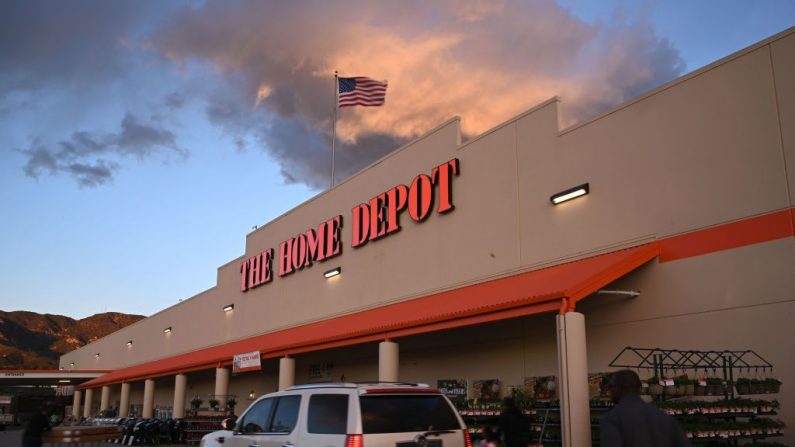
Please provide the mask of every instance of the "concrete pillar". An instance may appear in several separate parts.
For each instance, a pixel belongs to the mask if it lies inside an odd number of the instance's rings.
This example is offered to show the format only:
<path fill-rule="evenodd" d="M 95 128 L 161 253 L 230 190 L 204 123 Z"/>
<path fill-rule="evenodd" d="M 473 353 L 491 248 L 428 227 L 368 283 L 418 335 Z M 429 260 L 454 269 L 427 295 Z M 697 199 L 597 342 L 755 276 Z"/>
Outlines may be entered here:
<path fill-rule="evenodd" d="M 75 390 L 73 395 L 72 416 L 75 418 L 80 418 L 81 400 L 82 392 L 79 390 Z"/>
<path fill-rule="evenodd" d="M 121 384 L 121 397 L 119 400 L 119 418 L 126 418 L 130 413 L 130 383 L 125 382 Z"/>
<path fill-rule="evenodd" d="M 143 406 L 142 415 L 143 418 L 149 418 L 153 417 L 154 392 L 155 388 L 155 381 L 152 379 L 146 379 L 145 381 Z"/>
<path fill-rule="evenodd" d="M 129 409 L 130 387 L 131 389 L 130 383 L 125 382 L 121 384 L 120 404 L 118 417 L 127 417 L 129 414 Z"/>
<path fill-rule="evenodd" d="M 588 381 L 588 371 L 585 323 L 584 315 L 576 312 L 569 312 L 557 317 L 557 337 L 558 347 L 559 381 L 557 388 L 560 394 L 561 414 L 561 430 L 564 447 L 577 447 L 591 444 L 591 430 Z"/>
<path fill-rule="evenodd" d="M 100 412 L 107 410 L 109 408 L 110 392 L 110 386 L 103 386 L 101 389 L 101 393 Z"/>
<path fill-rule="evenodd" d="M 230 369 L 221 367 L 216 369 L 215 392 L 214 390 L 215 399 L 219 401 L 219 407 L 225 407 L 226 403 L 228 392 Z"/>
<path fill-rule="evenodd" d="M 85 400 L 83 412 L 83 418 L 87 418 L 91 416 L 91 410 L 93 395 L 93 389 L 90 389 L 90 388 L 85 390 Z"/>
<path fill-rule="evenodd" d="M 295 358 L 285 357 L 280 358 L 279 365 L 279 383 L 278 388 L 280 391 L 285 389 L 295 384 Z"/>
<path fill-rule="evenodd" d="M 185 415 L 185 407 L 187 383 L 186 375 L 182 374 L 177 374 L 175 377 L 175 382 L 173 406 L 173 418 L 183 418 Z"/>
<path fill-rule="evenodd" d="M 378 371 L 379 381 L 392 382 L 398 381 L 399 371 L 399 346 L 397 343 L 389 341 L 384 341 L 379 344 L 379 373 Z"/>

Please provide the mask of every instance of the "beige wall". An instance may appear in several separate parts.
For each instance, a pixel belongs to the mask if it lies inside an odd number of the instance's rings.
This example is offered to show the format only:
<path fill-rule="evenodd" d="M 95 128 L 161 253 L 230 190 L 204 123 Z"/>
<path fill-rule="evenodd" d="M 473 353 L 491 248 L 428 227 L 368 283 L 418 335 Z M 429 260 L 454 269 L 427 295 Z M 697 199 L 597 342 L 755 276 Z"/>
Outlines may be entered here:
<path fill-rule="evenodd" d="M 673 82 L 583 124 L 559 132 L 557 99 L 551 100 L 462 145 L 457 120 L 450 121 L 356 175 L 246 236 L 246 255 L 219 268 L 216 287 L 60 358 L 62 366 L 74 361 L 77 369 L 114 369 L 459 286 L 644 241 L 687 232 L 791 207 L 795 182 L 788 173 L 795 165 L 795 35 L 792 30 Z M 599 306 L 584 305 L 589 325 L 591 365 L 600 370 L 620 346 L 635 343 L 677 347 L 754 348 L 766 353 L 777 366 L 794 378 L 792 360 L 781 352 L 795 333 L 784 323 L 792 311 L 795 262 L 793 238 L 643 268 L 621 282 L 642 278 L 643 297 L 629 302 L 596 297 Z M 460 158 L 461 175 L 453 180 L 455 211 L 417 224 L 404 215 L 402 232 L 352 250 L 350 208 L 454 157 Z M 438 357 L 431 348 L 413 347 L 407 338 L 408 356 L 401 359 L 404 374 L 430 381 L 465 367 L 463 374 L 483 375 L 499 367 L 505 380 L 517 382 L 537 364 L 544 374 L 554 372 L 554 337 L 545 326 L 553 324 L 544 318 L 538 332 L 490 348 L 497 351 L 467 354 L 466 345 L 440 336 L 421 338 L 442 343 L 450 354 Z M 343 214 L 343 255 L 245 293 L 239 292 L 239 261 L 280 243 L 338 214 Z M 550 194 L 589 181 L 592 194 L 561 206 L 550 206 Z M 374 367 L 369 357 L 351 347 L 350 379 L 372 377 Z M 324 280 L 322 271 L 340 265 L 344 274 L 332 281 Z M 241 378 L 240 390 L 260 385 L 259 379 Z M 310 361 L 299 356 L 297 374 L 303 374 Z M 275 384 L 273 375 L 263 375 L 265 388 Z M 228 302 L 236 305 L 230 314 L 220 310 Z M 713 334 L 705 334 L 702 327 L 715 327 Z M 789 393 L 784 406 L 795 406 Z M 131 350 L 124 345 L 129 338 L 135 341 Z"/>

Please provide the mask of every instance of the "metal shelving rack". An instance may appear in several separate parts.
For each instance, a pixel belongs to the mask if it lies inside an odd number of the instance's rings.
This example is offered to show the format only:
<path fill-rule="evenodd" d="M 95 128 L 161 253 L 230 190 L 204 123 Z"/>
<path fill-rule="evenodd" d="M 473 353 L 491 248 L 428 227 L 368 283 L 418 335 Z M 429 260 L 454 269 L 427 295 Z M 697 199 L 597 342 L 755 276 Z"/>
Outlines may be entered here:
<path fill-rule="evenodd" d="M 720 370 L 724 384 L 724 396 L 726 400 L 735 398 L 735 373 L 743 370 L 766 373 L 773 371 L 773 365 L 759 354 L 751 350 L 736 350 L 708 351 L 626 347 L 610 362 L 609 367 L 654 370 L 654 375 L 661 378 L 665 376 L 666 371 L 687 370 L 710 372 L 715 375 Z M 711 438 L 693 439 L 693 443 L 701 443 L 720 444 L 727 442 L 738 445 L 739 439 L 750 439 L 754 442 L 761 438 L 780 435 L 771 435 L 748 436 L 727 440 L 716 440 Z M 706 416 L 695 416 L 708 419 L 715 418 L 732 418 L 743 417 L 754 418 L 758 416 L 768 416 L 772 414 L 736 414 L 730 414 Z"/>
<path fill-rule="evenodd" d="M 736 351 L 732 350 L 714 351 L 681 350 L 673 349 L 625 347 L 610 363 L 609 367 L 640 369 L 652 369 L 657 377 L 664 377 L 666 370 L 700 370 L 716 372 L 720 370 L 726 385 L 726 398 L 734 398 L 734 371 L 739 370 L 772 371 L 773 365 L 753 350 Z"/>

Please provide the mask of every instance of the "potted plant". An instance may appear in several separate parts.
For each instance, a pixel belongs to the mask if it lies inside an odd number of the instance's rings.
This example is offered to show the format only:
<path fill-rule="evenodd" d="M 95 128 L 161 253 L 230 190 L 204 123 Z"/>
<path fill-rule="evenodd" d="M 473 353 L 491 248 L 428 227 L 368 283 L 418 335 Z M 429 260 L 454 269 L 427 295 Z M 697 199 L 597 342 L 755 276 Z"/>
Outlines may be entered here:
<path fill-rule="evenodd" d="M 219 400 L 218 400 L 214 398 L 210 398 L 208 401 L 208 403 L 212 409 L 217 410 L 219 404 Z"/>
<path fill-rule="evenodd" d="M 203 400 L 197 396 L 190 401 L 190 402 L 192 409 L 196 410 L 200 407 L 203 402 Z"/>
<path fill-rule="evenodd" d="M 764 380 L 764 386 L 767 393 L 779 393 L 782 382 L 777 379 L 773 378 L 768 378 Z"/>
<path fill-rule="evenodd" d="M 659 383 L 661 382 L 656 375 L 647 379 L 648 387 L 649 394 L 653 396 L 660 396 L 663 392 L 663 386 Z"/>
<path fill-rule="evenodd" d="M 751 380 L 747 378 L 740 378 L 735 381 L 735 387 L 738 395 L 746 395 L 751 394 L 750 389 L 750 384 Z"/>
<path fill-rule="evenodd" d="M 236 399 L 233 397 L 231 397 L 228 399 L 226 404 L 228 409 L 233 413 L 234 413 L 234 409 L 237 403 Z"/>
<path fill-rule="evenodd" d="M 706 394 L 715 396 L 724 394 L 725 387 L 723 380 L 719 378 L 707 378 L 706 381 L 707 387 Z"/>

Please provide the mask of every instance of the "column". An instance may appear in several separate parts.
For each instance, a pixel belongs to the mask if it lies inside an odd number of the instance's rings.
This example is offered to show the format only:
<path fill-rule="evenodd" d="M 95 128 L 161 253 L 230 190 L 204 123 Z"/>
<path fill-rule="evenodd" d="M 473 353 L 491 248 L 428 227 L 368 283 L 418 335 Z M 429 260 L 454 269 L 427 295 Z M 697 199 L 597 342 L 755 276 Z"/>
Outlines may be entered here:
<path fill-rule="evenodd" d="M 82 392 L 79 390 L 75 389 L 73 397 L 72 414 L 73 418 L 80 418 L 81 396 Z"/>
<path fill-rule="evenodd" d="M 399 346 L 397 343 L 386 340 L 379 344 L 379 365 L 378 380 L 386 382 L 394 382 L 398 381 L 399 365 Z"/>
<path fill-rule="evenodd" d="M 118 417 L 127 417 L 129 413 L 130 383 L 125 382 L 121 384 L 120 404 Z"/>
<path fill-rule="evenodd" d="M 591 433 L 589 399 L 585 322 L 583 314 L 576 312 L 570 312 L 557 316 L 557 339 L 558 345 L 559 381 L 557 387 L 560 394 L 561 412 L 561 429 L 564 447 L 577 447 L 591 444 Z"/>
<path fill-rule="evenodd" d="M 280 391 L 285 389 L 295 384 L 295 359 L 286 356 L 279 359 L 279 383 L 278 388 Z"/>
<path fill-rule="evenodd" d="M 187 379 L 185 374 L 177 374 L 175 377 L 175 382 L 173 406 L 173 418 L 183 418 L 185 415 L 185 405 L 186 397 Z"/>
<path fill-rule="evenodd" d="M 153 417 L 153 411 L 154 395 L 155 383 L 153 379 L 146 379 L 145 381 L 143 406 L 142 415 L 143 418 L 149 418 Z"/>
<path fill-rule="evenodd" d="M 221 367 L 216 369 L 215 392 L 214 390 L 215 399 L 219 401 L 219 406 L 223 408 L 226 404 L 228 392 L 229 379 L 229 375 L 230 371 L 226 368 Z"/>
<path fill-rule="evenodd" d="M 109 408 L 110 390 L 110 386 L 103 386 L 101 389 L 101 393 L 100 412 L 102 412 L 108 409 Z"/>
<path fill-rule="evenodd" d="M 93 389 L 88 388 L 85 392 L 85 400 L 83 412 L 83 418 L 87 418 L 91 416 L 91 410 L 93 395 Z"/>

